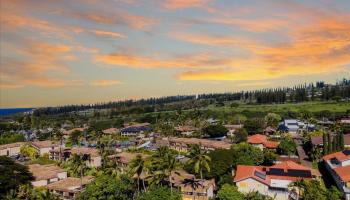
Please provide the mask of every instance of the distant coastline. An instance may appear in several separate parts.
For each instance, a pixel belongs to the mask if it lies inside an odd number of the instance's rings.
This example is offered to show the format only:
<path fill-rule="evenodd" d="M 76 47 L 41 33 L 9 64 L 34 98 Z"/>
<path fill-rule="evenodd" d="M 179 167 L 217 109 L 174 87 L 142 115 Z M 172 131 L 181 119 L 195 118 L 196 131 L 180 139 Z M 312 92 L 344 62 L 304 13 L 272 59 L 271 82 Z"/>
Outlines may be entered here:
<path fill-rule="evenodd" d="M 0 116 L 4 116 L 18 113 L 27 112 L 32 110 L 35 108 L 0 108 Z"/>

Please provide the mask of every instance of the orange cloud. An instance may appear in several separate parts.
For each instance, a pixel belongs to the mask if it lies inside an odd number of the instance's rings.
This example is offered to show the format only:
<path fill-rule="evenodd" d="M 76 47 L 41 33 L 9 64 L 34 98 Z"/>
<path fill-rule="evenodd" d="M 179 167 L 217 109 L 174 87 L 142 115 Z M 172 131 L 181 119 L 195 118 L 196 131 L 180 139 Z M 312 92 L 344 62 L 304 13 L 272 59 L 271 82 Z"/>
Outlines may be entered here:
<path fill-rule="evenodd" d="M 90 83 L 93 86 L 110 86 L 117 85 L 121 84 L 121 82 L 117 80 L 95 80 Z"/>
<path fill-rule="evenodd" d="M 168 9 L 180 9 L 192 7 L 202 7 L 206 5 L 210 0 L 165 0 L 163 4 L 164 7 Z"/>
<path fill-rule="evenodd" d="M 92 30 L 91 32 L 98 36 L 110 37 L 115 38 L 123 38 L 126 37 L 122 34 L 115 32 L 106 31 L 100 30 Z"/>

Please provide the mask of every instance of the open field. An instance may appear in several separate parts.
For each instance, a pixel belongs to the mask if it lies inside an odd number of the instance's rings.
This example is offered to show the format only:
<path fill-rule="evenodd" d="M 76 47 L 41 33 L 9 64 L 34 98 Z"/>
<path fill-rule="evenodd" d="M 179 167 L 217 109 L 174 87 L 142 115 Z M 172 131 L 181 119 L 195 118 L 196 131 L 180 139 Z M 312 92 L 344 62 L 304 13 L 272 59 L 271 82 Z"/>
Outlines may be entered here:
<path fill-rule="evenodd" d="M 230 107 L 230 103 L 229 103 L 222 107 L 218 107 L 214 105 L 210 105 L 204 109 L 211 110 L 217 112 L 224 112 L 245 113 L 267 113 L 271 112 L 278 113 L 284 113 L 293 112 L 297 113 L 303 111 L 308 111 L 313 113 L 317 113 L 328 110 L 332 113 L 346 113 L 346 111 L 350 109 L 350 102 L 323 102 L 316 101 L 312 102 L 294 103 L 277 104 L 255 105 L 245 104 L 241 104 L 237 107 Z"/>

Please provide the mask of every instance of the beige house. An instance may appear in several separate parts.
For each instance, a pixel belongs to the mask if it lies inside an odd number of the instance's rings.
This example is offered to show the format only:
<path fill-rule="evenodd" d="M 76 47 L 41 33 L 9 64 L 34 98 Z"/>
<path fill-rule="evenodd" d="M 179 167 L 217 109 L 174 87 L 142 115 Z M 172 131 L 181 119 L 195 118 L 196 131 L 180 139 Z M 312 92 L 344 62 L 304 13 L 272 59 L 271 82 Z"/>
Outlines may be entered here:
<path fill-rule="evenodd" d="M 0 145 L 0 156 L 15 156 L 20 154 L 20 148 L 26 143 L 22 142 L 19 142 L 15 143 L 8 144 L 2 145 Z"/>
<path fill-rule="evenodd" d="M 93 177 L 91 176 L 86 176 L 82 178 L 82 183 L 80 178 L 77 178 L 69 177 L 65 179 L 49 184 L 46 187 L 51 191 L 59 195 L 61 199 L 65 200 L 69 200 L 74 199 L 77 195 L 82 189 L 81 186 L 81 182 L 83 188 L 88 184 L 93 181 Z"/>
<path fill-rule="evenodd" d="M 61 160 L 67 160 L 74 154 L 82 155 L 86 157 L 86 165 L 89 167 L 100 167 L 101 165 L 101 157 L 99 154 L 98 149 L 94 148 L 84 147 L 72 147 L 74 148 L 69 148 L 61 149 Z M 57 148 L 50 151 L 50 159 L 53 160 L 59 160 L 60 156 L 60 149 L 57 149 Z"/>
<path fill-rule="evenodd" d="M 108 156 L 109 159 L 114 160 L 116 161 L 119 166 L 126 167 L 130 164 L 131 161 L 135 159 L 138 155 L 141 155 L 144 160 L 146 158 L 150 156 L 140 153 L 122 152 L 117 154 Z"/>
<path fill-rule="evenodd" d="M 53 142 L 49 140 L 45 140 L 47 141 L 39 141 L 33 142 L 32 141 L 31 146 L 36 149 L 39 155 L 42 156 L 45 154 L 50 154 L 50 150 L 60 149 L 59 148 L 59 144 Z"/>
<path fill-rule="evenodd" d="M 31 182 L 33 186 L 37 187 L 44 186 L 48 185 L 48 184 L 62 180 L 67 178 L 67 172 L 59 167 L 53 164 L 46 165 L 34 164 L 28 166 L 29 170 L 33 175 L 35 178 L 35 180 Z"/>

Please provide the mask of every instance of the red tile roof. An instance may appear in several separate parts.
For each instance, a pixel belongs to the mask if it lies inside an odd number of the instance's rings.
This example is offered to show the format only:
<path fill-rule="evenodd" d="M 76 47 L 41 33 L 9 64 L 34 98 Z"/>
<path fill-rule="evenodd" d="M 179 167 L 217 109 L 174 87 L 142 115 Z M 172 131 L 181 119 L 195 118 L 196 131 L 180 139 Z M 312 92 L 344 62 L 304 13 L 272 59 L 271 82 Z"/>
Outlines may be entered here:
<path fill-rule="evenodd" d="M 341 180 L 345 182 L 349 182 L 350 180 L 350 165 L 347 166 L 341 167 L 339 167 L 334 169 L 334 170 L 338 175 L 341 179 Z"/>
<path fill-rule="evenodd" d="M 271 148 L 274 149 L 278 147 L 279 143 L 277 142 L 272 141 L 268 141 L 266 136 L 261 134 L 254 134 L 256 135 L 249 136 L 248 139 L 248 143 L 251 144 L 261 144 L 265 147 L 267 148 Z"/>
<path fill-rule="evenodd" d="M 335 153 L 329 154 L 323 157 L 324 160 L 327 161 L 333 158 L 335 158 L 339 161 L 341 162 L 347 160 L 349 160 L 350 159 L 350 155 L 346 155 L 342 152 L 344 151 L 339 151 L 341 152 L 337 152 Z"/>
<path fill-rule="evenodd" d="M 293 181 L 297 181 L 303 179 L 310 179 L 304 177 L 304 178 L 296 176 L 288 175 L 273 175 L 265 173 L 267 172 L 271 169 L 282 169 L 286 172 L 289 170 L 303 170 L 310 171 L 311 173 L 311 169 L 298 164 L 292 161 L 287 161 L 275 165 L 271 167 L 258 166 L 254 166 L 238 165 L 237 167 L 236 174 L 234 180 L 234 182 L 238 182 L 248 178 L 252 178 L 258 181 L 267 185 L 271 185 L 271 179 L 288 180 Z M 267 178 L 263 179 L 255 174 L 255 172 L 258 172 L 266 177 Z"/>

